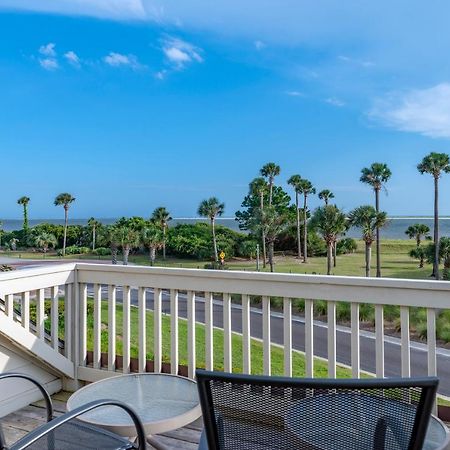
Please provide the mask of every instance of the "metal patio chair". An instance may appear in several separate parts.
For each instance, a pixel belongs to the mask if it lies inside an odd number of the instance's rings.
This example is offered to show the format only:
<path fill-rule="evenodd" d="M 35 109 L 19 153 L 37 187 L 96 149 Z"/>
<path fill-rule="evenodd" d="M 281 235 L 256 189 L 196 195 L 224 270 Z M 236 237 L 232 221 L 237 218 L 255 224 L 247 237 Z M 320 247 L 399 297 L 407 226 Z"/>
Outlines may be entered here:
<path fill-rule="evenodd" d="M 257 450 L 280 449 L 317 450 L 420 450 L 423 446 L 438 385 L 438 379 L 433 377 L 377 379 L 307 379 L 231 374 L 198 370 L 196 375 L 205 428 L 199 448 L 213 450 Z"/>
<path fill-rule="evenodd" d="M 0 380 L 16 378 L 24 379 L 35 385 L 42 394 L 46 405 L 47 423 L 38 427 L 8 447 L 0 428 L 0 450 L 21 450 L 25 449 L 34 450 L 68 450 L 91 449 L 120 450 L 135 449 L 145 450 L 146 446 L 146 439 L 142 423 L 132 408 L 121 402 L 108 400 L 101 400 L 89 403 L 62 415 L 54 419 L 52 402 L 49 394 L 41 384 L 28 375 L 17 373 L 0 374 Z M 91 410 L 103 406 L 115 406 L 123 409 L 130 415 L 136 427 L 137 444 L 122 437 L 101 428 L 87 424 L 76 419 L 80 415 Z"/>

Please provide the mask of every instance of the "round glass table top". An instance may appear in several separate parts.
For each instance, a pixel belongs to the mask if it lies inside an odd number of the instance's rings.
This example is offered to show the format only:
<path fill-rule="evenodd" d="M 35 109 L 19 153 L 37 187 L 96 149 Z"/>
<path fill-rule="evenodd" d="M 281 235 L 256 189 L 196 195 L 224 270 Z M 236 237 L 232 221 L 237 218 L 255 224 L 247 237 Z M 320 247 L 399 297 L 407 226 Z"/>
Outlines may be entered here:
<path fill-rule="evenodd" d="M 173 429 L 190 423 L 201 415 L 196 382 L 180 376 L 165 374 L 144 373 L 126 375 L 109 378 L 88 385 L 75 392 L 69 399 L 67 403 L 67 409 L 71 410 L 95 400 L 110 399 L 121 401 L 132 407 L 139 416 L 144 425 L 160 425 L 165 430 Z M 81 420 L 109 428 L 132 426 L 132 421 L 129 415 L 122 409 L 112 406 L 105 406 L 93 410 L 80 416 Z M 149 429 L 151 433 L 162 432 L 156 429 Z"/>

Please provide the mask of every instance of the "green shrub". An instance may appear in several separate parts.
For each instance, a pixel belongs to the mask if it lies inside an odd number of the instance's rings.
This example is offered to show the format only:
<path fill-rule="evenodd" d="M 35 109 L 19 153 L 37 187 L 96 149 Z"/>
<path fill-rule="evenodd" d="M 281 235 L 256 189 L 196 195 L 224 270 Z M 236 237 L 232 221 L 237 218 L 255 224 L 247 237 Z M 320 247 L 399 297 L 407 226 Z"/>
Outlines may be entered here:
<path fill-rule="evenodd" d="M 111 249 L 109 248 L 103 247 L 99 247 L 92 251 L 92 252 L 94 255 L 103 256 L 107 256 L 111 255 Z"/>
<path fill-rule="evenodd" d="M 343 254 L 354 253 L 357 249 L 357 243 L 355 239 L 351 238 L 343 238 L 337 242 L 336 250 L 338 255 Z"/>
<path fill-rule="evenodd" d="M 74 245 L 66 247 L 66 254 L 69 255 L 82 254 L 86 254 L 90 252 L 90 248 L 88 247 L 82 247 Z"/>

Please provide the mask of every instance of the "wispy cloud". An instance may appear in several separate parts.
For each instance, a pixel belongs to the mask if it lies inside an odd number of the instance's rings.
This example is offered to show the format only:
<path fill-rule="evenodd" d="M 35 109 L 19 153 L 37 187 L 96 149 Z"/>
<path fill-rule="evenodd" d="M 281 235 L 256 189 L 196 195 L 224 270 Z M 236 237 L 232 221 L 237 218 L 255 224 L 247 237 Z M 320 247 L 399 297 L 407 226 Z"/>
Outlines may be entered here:
<path fill-rule="evenodd" d="M 254 45 L 256 49 L 257 50 L 259 51 L 265 48 L 266 46 L 266 45 L 263 41 L 259 40 L 255 40 L 257 41 L 254 41 Z"/>
<path fill-rule="evenodd" d="M 108 65 L 114 67 L 129 67 L 134 70 L 136 70 L 145 67 L 139 63 L 138 58 L 134 55 L 130 54 L 126 55 L 115 52 L 111 52 L 102 59 Z"/>
<path fill-rule="evenodd" d="M 55 49 L 56 45 L 54 42 L 39 46 L 38 53 L 43 56 L 38 58 L 40 66 L 46 70 L 53 71 L 59 68 L 59 65 L 56 57 L 57 54 Z"/>
<path fill-rule="evenodd" d="M 450 138 L 450 83 L 442 83 L 430 88 L 391 93 L 380 99 L 376 100 L 370 112 L 368 113 L 369 117 L 389 127 L 402 131 L 413 132 L 434 138 Z"/>
<path fill-rule="evenodd" d="M 39 51 L 39 53 L 45 56 L 52 57 L 56 57 L 56 53 L 55 48 L 56 44 L 54 43 L 48 43 L 48 44 L 40 46 Z"/>
<path fill-rule="evenodd" d="M 59 67 L 59 65 L 56 59 L 50 58 L 40 58 L 39 61 L 40 66 L 46 70 L 52 71 L 58 69 Z"/>
<path fill-rule="evenodd" d="M 329 104 L 337 107 L 341 107 L 345 106 L 345 102 L 335 97 L 330 97 L 326 99 L 325 98 L 325 102 Z"/>
<path fill-rule="evenodd" d="M 64 57 L 68 63 L 77 68 L 79 68 L 81 64 L 81 62 L 79 56 L 73 51 L 69 51 L 64 54 Z"/>
<path fill-rule="evenodd" d="M 292 90 L 290 91 L 286 91 L 285 94 L 289 96 L 296 97 L 302 97 L 306 96 L 301 92 L 296 90 Z"/>
<path fill-rule="evenodd" d="M 367 68 L 375 66 L 374 62 L 369 60 L 365 60 L 354 58 L 349 57 L 344 55 L 340 55 L 339 54 L 338 59 L 339 60 L 346 63 Z"/>
<path fill-rule="evenodd" d="M 162 49 L 167 61 L 168 61 L 171 66 L 179 70 L 183 69 L 188 63 L 194 62 L 203 63 L 203 58 L 201 55 L 202 49 L 178 38 L 171 37 L 167 37 L 162 40 Z"/>

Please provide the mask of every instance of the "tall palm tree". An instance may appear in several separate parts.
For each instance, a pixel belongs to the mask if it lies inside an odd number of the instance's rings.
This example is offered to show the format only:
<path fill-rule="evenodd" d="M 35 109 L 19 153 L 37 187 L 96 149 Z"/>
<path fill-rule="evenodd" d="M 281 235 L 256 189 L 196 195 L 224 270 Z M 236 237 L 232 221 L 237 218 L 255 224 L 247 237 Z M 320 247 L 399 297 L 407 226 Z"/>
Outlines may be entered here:
<path fill-rule="evenodd" d="M 379 211 L 379 194 L 381 190 L 392 175 L 391 171 L 385 163 L 374 163 L 368 168 L 363 168 L 361 171 L 360 181 L 371 186 L 375 194 L 375 208 L 378 213 Z M 379 227 L 376 228 L 376 261 L 377 265 L 376 272 L 376 277 L 381 277 L 381 254 L 380 231 Z"/>
<path fill-rule="evenodd" d="M 98 221 L 93 217 L 92 216 L 89 220 L 88 218 L 88 226 L 91 228 L 92 232 L 92 250 L 95 250 L 97 230 L 101 223 Z"/>
<path fill-rule="evenodd" d="M 216 237 L 215 230 L 215 222 L 216 218 L 222 216 L 224 212 L 225 207 L 224 203 L 220 203 L 220 202 L 215 196 L 210 198 L 202 201 L 199 206 L 198 213 L 200 216 L 209 218 L 211 224 L 213 241 L 215 262 L 218 262 L 218 254 Z"/>
<path fill-rule="evenodd" d="M 411 239 L 416 239 L 417 248 L 418 247 L 420 247 L 421 242 L 422 238 L 426 238 L 429 236 L 430 228 L 426 225 L 417 223 L 410 226 L 409 226 L 405 232 L 409 237 Z"/>
<path fill-rule="evenodd" d="M 152 218 L 153 221 L 158 224 L 162 231 L 163 235 L 163 241 L 162 245 L 163 253 L 163 259 L 166 260 L 166 234 L 168 227 L 168 223 L 172 218 L 168 210 L 164 207 L 158 207 L 153 211 Z"/>
<path fill-rule="evenodd" d="M 30 202 L 30 198 L 26 196 L 21 196 L 17 201 L 18 204 L 23 206 L 23 229 L 25 233 L 27 232 L 29 228 L 28 223 L 28 203 Z"/>
<path fill-rule="evenodd" d="M 300 218 L 299 198 L 300 190 L 300 184 L 302 179 L 300 175 L 297 174 L 290 177 L 288 183 L 293 187 L 295 192 L 296 212 L 296 216 L 297 238 L 297 248 L 298 258 L 301 259 L 301 238 L 300 233 L 301 235 Z"/>
<path fill-rule="evenodd" d="M 327 189 L 323 189 L 325 190 L 320 191 L 318 195 L 319 199 L 324 200 L 325 205 L 327 206 L 329 202 L 329 200 L 335 197 L 333 193 L 329 190 Z"/>
<path fill-rule="evenodd" d="M 263 224 L 265 231 L 266 238 L 269 245 L 269 259 L 270 271 L 274 273 L 274 244 L 281 232 L 282 232 L 288 227 L 289 221 L 285 214 L 280 214 L 274 206 L 268 206 L 265 215 L 265 220 Z"/>
<path fill-rule="evenodd" d="M 35 245 L 39 248 L 41 248 L 45 256 L 47 252 L 49 247 L 51 247 L 55 248 L 57 244 L 57 240 L 55 236 L 52 234 L 47 232 L 43 232 L 39 234 L 34 238 L 34 245 Z"/>
<path fill-rule="evenodd" d="M 303 262 L 306 263 L 307 261 L 307 199 L 309 195 L 315 194 L 316 191 L 312 184 L 309 180 L 302 178 L 299 182 L 297 186 L 299 191 L 303 196 L 304 201 L 303 204 Z"/>
<path fill-rule="evenodd" d="M 424 157 L 417 167 L 418 171 L 422 174 L 427 173 L 432 175 L 434 180 L 434 232 L 435 254 L 433 262 L 433 275 L 437 281 L 439 278 L 439 268 L 438 264 L 439 254 L 439 218 L 438 205 L 439 183 L 439 179 L 442 173 L 446 173 L 450 172 L 450 167 L 449 154 L 432 152 L 430 154 Z"/>
<path fill-rule="evenodd" d="M 111 263 L 116 266 L 117 262 L 118 249 L 121 242 L 121 236 L 118 225 L 107 226 L 106 236 L 107 234 L 107 239 L 109 242 L 110 247 L 111 251 Z"/>
<path fill-rule="evenodd" d="M 120 240 L 120 244 L 122 248 L 123 256 L 123 265 L 128 265 L 128 260 L 131 249 L 138 246 L 140 241 L 140 237 L 138 232 L 132 228 L 127 226 L 119 226 L 116 231 Z"/>
<path fill-rule="evenodd" d="M 371 253 L 372 243 L 375 241 L 376 231 L 386 224 L 387 220 L 387 213 L 376 211 L 375 207 L 368 205 L 364 205 L 354 209 L 349 215 L 349 221 L 351 225 L 361 229 L 362 231 L 362 237 L 365 243 L 365 258 L 366 268 L 365 266 L 366 277 L 370 277 Z"/>
<path fill-rule="evenodd" d="M 272 162 L 270 162 L 266 164 L 260 169 L 260 174 L 267 179 L 269 187 L 269 206 L 272 205 L 272 196 L 273 192 L 274 178 L 280 174 L 280 166 Z"/>
<path fill-rule="evenodd" d="M 343 211 L 334 205 L 325 205 L 327 206 L 320 207 L 316 209 L 311 219 L 311 224 L 321 235 L 327 246 L 327 275 L 331 275 L 332 263 L 332 253 L 333 247 L 338 235 L 344 232 L 347 227 L 347 219 Z"/>
<path fill-rule="evenodd" d="M 55 206 L 60 206 L 62 205 L 64 209 L 65 221 L 64 227 L 63 248 L 63 254 L 62 252 L 63 257 L 65 256 L 66 242 L 67 237 L 68 219 L 68 211 L 71 203 L 75 202 L 75 197 L 68 193 L 61 193 L 55 198 L 54 203 Z"/>
<path fill-rule="evenodd" d="M 260 201 L 260 218 L 261 224 L 260 222 L 261 236 L 262 245 L 263 261 L 263 267 L 266 268 L 266 261 L 267 257 L 266 250 L 266 243 L 265 230 L 263 225 L 264 219 L 264 197 L 267 192 L 267 184 L 264 178 L 258 177 L 251 182 L 249 186 L 251 194 L 259 197 Z"/>
<path fill-rule="evenodd" d="M 156 252 L 159 248 L 163 247 L 165 241 L 165 237 L 162 230 L 159 226 L 154 223 L 150 222 L 141 232 L 141 238 L 142 242 L 145 246 L 149 248 L 149 257 L 151 266 L 153 266 L 156 258 Z"/>

